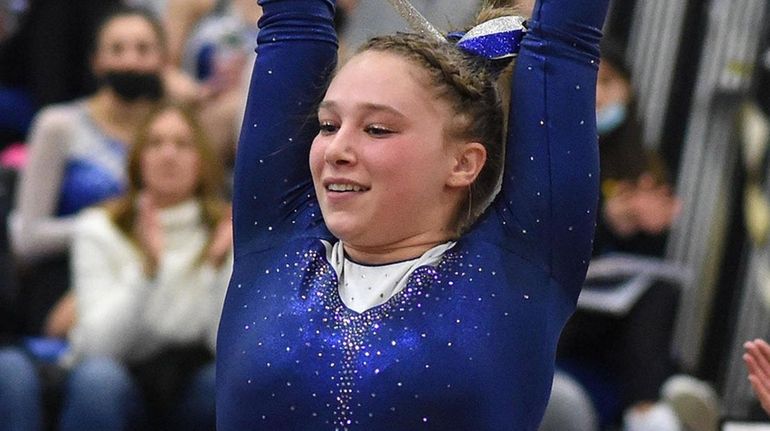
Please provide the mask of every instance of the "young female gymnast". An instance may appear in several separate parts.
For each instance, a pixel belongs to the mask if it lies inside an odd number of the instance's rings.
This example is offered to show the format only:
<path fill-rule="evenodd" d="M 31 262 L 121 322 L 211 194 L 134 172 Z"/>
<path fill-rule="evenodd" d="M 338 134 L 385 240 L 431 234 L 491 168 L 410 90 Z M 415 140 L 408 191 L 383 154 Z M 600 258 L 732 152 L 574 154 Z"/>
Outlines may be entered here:
<path fill-rule="evenodd" d="M 217 354 L 217 425 L 220 430 L 292 429 L 297 430 L 535 430 L 548 400 L 557 338 L 576 301 L 590 256 L 598 191 L 598 165 L 594 104 L 600 30 L 609 1 L 540 0 L 536 5 L 518 53 L 504 155 L 503 109 L 489 61 L 469 51 L 500 57 L 501 39 L 509 56 L 515 48 L 516 19 L 504 18 L 468 32 L 461 47 L 421 35 L 398 35 L 370 40 L 327 84 L 335 63 L 336 40 L 332 27 L 334 2 L 330 0 L 264 0 L 258 53 L 236 165 L 234 207 L 235 266 L 220 325 Z M 503 169 L 501 191 L 495 193 Z"/>

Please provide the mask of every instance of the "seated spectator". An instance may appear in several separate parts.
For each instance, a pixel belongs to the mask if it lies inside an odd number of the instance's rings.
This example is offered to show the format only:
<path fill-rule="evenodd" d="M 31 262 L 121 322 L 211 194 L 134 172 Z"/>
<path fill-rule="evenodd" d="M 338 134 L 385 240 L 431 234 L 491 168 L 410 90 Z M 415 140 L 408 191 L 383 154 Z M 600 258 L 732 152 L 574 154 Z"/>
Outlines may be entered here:
<path fill-rule="evenodd" d="M 581 383 L 592 398 L 598 412 L 602 426 L 616 426 L 622 421 L 626 431 L 680 431 L 685 424 L 694 430 L 716 431 L 717 410 L 706 412 L 699 424 L 685 423 L 669 403 L 659 402 L 663 385 L 675 370 L 675 364 L 669 353 L 678 301 L 677 287 L 663 282 L 653 282 L 624 315 L 617 315 L 579 309 L 567 324 L 560 340 L 557 355 L 557 365 Z M 611 41 L 603 45 L 597 85 L 597 124 L 601 162 L 601 189 L 600 211 L 594 248 L 594 256 L 620 252 L 651 256 L 662 256 L 667 231 L 680 211 L 680 202 L 671 190 L 660 158 L 643 145 L 640 122 L 637 118 L 629 71 L 625 64 L 623 54 Z"/>
<path fill-rule="evenodd" d="M 128 160 L 128 191 L 124 197 L 82 213 L 78 220 L 73 243 L 73 283 L 77 318 L 69 334 L 73 367 L 66 382 L 60 425 L 60 430 L 107 429 L 137 429 L 149 424 L 158 429 L 214 429 L 214 349 L 217 326 L 231 267 L 231 242 L 228 205 L 220 198 L 223 187 L 221 167 L 193 113 L 180 106 L 167 104 L 154 111 L 145 127 L 141 128 Z"/>
<path fill-rule="evenodd" d="M 38 114 L 29 137 L 27 163 L 20 176 L 15 207 L 10 226 L 11 247 L 23 267 L 28 267 L 23 280 L 26 305 L 22 311 L 27 321 L 24 326 L 24 332 L 35 334 L 47 331 L 49 335 L 62 336 L 62 331 L 55 328 L 43 329 L 45 319 L 52 305 L 66 289 L 69 280 L 66 258 L 72 236 L 75 214 L 83 208 L 120 195 L 126 186 L 125 157 L 136 130 L 163 92 L 160 75 L 165 65 L 164 37 L 159 24 L 153 17 L 139 10 L 121 9 L 108 17 L 98 29 L 93 54 L 92 68 L 102 83 L 96 93 L 84 99 L 47 108 Z"/>
<path fill-rule="evenodd" d="M 602 196 L 600 216 L 595 243 L 595 254 L 603 254 L 611 252 L 624 252 L 656 256 L 662 256 L 667 231 L 680 211 L 681 204 L 672 191 L 663 161 L 657 153 L 646 148 L 642 140 L 642 124 L 638 118 L 629 69 L 625 64 L 623 54 L 611 41 L 603 45 L 602 59 L 597 82 L 597 128 L 599 135 Z"/>

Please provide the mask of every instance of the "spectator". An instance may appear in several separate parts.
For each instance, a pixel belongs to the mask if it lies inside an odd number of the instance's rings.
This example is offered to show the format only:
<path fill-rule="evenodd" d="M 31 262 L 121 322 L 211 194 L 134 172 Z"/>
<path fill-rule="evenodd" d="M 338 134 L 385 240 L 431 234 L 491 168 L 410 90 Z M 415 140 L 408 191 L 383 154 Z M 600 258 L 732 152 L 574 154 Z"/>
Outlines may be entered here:
<path fill-rule="evenodd" d="M 623 56 L 623 52 L 612 41 L 603 44 L 603 55 L 597 83 L 597 127 L 600 137 L 600 148 L 602 191 L 602 206 L 596 240 L 595 255 L 611 252 L 626 252 L 658 256 L 662 255 L 667 232 L 681 208 L 681 203 L 672 192 L 663 162 L 658 154 L 646 148 L 642 140 L 642 126 L 637 114 L 630 73 Z"/>
<path fill-rule="evenodd" d="M 579 309 L 567 323 L 559 343 L 556 363 L 583 384 L 594 400 L 603 426 L 615 425 L 623 420 L 626 431 L 678 431 L 685 425 L 669 403 L 659 402 L 662 386 L 675 370 L 675 363 L 668 353 L 678 302 L 678 292 L 675 285 L 653 281 L 626 314 L 619 315 Z M 646 149 L 642 142 L 641 125 L 637 117 L 629 70 L 626 66 L 622 51 L 610 41 L 604 41 L 597 85 L 597 124 L 601 165 L 601 188 L 600 211 L 594 248 L 595 257 L 618 252 L 661 257 L 667 233 L 681 206 L 667 181 L 663 164 L 656 154 Z M 691 429 L 715 431 L 718 415 L 714 407 L 699 418 L 705 420 Z"/>
<path fill-rule="evenodd" d="M 73 231 L 74 215 L 81 209 L 120 194 L 125 186 L 125 157 L 136 130 L 163 92 L 160 75 L 165 63 L 164 37 L 160 25 L 149 15 L 139 10 L 122 9 L 108 17 L 98 29 L 92 64 L 93 70 L 102 83 L 97 92 L 85 99 L 50 107 L 39 113 L 28 140 L 28 161 L 20 176 L 14 213 L 10 226 L 11 246 L 20 262 L 31 269 L 26 272 L 23 281 L 27 299 L 25 332 L 42 333 L 43 322 L 51 306 L 67 288 L 68 279 L 66 257 Z M 60 331 L 50 327 L 49 335 L 62 335 Z"/>
<path fill-rule="evenodd" d="M 177 105 L 164 105 L 152 113 L 147 125 L 141 129 L 129 156 L 129 187 L 124 197 L 83 213 L 79 218 L 73 246 L 73 285 L 77 307 L 77 319 L 70 335 L 74 365 L 65 388 L 61 430 L 104 429 L 133 429 L 149 422 L 160 429 L 214 429 L 214 374 L 213 355 L 217 325 L 231 266 L 231 237 L 220 233 L 230 231 L 228 205 L 220 199 L 223 186 L 221 167 L 193 113 Z"/>

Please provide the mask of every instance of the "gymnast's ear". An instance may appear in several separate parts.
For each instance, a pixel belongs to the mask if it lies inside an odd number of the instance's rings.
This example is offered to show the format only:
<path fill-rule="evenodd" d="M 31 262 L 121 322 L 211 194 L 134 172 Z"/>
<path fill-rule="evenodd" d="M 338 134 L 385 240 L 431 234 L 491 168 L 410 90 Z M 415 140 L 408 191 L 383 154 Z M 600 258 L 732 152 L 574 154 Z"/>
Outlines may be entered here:
<path fill-rule="evenodd" d="M 472 184 L 476 179 L 481 171 L 486 161 L 487 155 L 486 149 L 481 143 L 475 142 L 467 142 L 458 145 L 457 151 L 454 156 L 452 171 L 447 179 L 447 186 L 455 188 L 466 188 Z"/>

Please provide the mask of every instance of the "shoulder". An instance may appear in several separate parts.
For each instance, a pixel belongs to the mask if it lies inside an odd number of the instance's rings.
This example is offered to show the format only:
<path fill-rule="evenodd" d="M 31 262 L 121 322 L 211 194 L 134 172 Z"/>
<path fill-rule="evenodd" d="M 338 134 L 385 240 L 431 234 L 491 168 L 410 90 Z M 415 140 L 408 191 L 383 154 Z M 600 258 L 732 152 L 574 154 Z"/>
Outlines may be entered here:
<path fill-rule="evenodd" d="M 71 102 L 71 103 L 52 105 L 43 109 L 38 113 L 33 122 L 28 139 L 30 144 L 35 148 L 45 149 L 46 152 L 54 151 L 58 152 L 65 151 L 70 144 L 75 142 L 76 138 L 79 134 L 86 126 L 84 113 L 85 107 L 84 102 Z"/>
<path fill-rule="evenodd" d="M 70 130 L 78 125 L 82 117 L 82 113 L 85 108 L 82 101 L 51 105 L 42 109 L 37 115 L 35 119 L 35 123 L 38 128 L 42 127 L 60 130 L 61 131 Z"/>

